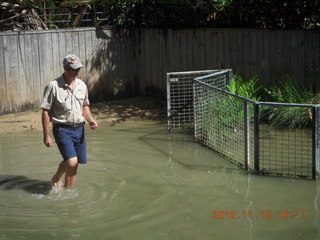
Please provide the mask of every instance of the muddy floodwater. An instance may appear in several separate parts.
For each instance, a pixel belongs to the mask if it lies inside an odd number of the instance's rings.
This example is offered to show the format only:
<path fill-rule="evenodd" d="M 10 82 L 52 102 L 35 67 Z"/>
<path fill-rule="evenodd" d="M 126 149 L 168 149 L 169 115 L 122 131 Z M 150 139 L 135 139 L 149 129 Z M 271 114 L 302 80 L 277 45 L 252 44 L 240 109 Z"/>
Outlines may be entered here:
<path fill-rule="evenodd" d="M 37 131 L 0 136 L 0 239 L 118 239 L 156 240 L 169 239 L 229 239 L 269 239 L 320 239 L 320 185 L 318 181 L 250 175 L 208 149 L 194 143 L 192 134 L 167 134 L 166 124 L 153 121 L 137 121 L 111 125 L 107 123 L 94 132 L 86 128 L 88 145 L 88 164 L 79 168 L 76 188 L 71 190 L 47 191 L 48 182 L 55 171 L 60 159 L 57 147 L 47 148 L 42 144 L 42 133 Z"/>

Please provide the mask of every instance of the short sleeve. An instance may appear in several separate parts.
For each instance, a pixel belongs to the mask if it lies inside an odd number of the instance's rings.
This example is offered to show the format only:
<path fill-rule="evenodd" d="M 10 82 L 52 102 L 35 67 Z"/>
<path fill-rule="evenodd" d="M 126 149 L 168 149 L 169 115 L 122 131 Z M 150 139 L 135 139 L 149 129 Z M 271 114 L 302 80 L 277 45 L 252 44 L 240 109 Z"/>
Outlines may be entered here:
<path fill-rule="evenodd" d="M 85 96 L 83 104 L 84 106 L 89 105 L 90 105 L 88 94 L 88 90 L 86 86 L 85 85 L 86 91 Z"/>
<path fill-rule="evenodd" d="M 45 88 L 44 90 L 43 97 L 41 103 L 41 108 L 43 109 L 50 110 L 53 102 L 54 97 L 53 88 L 52 84 L 48 84 Z"/>

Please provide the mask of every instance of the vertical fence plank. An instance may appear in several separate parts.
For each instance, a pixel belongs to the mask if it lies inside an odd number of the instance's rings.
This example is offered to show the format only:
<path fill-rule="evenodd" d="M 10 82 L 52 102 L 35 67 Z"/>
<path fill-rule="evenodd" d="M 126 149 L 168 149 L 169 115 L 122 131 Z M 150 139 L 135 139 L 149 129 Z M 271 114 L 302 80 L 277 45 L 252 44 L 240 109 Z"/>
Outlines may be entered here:
<path fill-rule="evenodd" d="M 66 49 L 66 36 L 65 32 L 59 32 L 58 35 L 58 43 L 57 50 L 59 54 L 59 59 L 61 63 L 61 67 L 62 65 L 63 58 L 68 54 L 68 53 Z"/>
<path fill-rule="evenodd" d="M 5 50 L 4 40 L 5 36 L 0 36 L 0 113 L 6 112 L 7 110 L 7 94 L 6 89 L 7 91 L 6 76 L 6 72 L 5 65 L 6 63 L 4 54 Z"/>
<path fill-rule="evenodd" d="M 20 87 L 16 86 L 17 82 L 17 78 L 19 77 L 17 72 L 18 70 L 17 47 L 17 44 L 16 35 L 10 35 L 4 37 L 4 41 L 3 42 L 5 51 L 4 52 L 4 56 L 6 60 L 5 68 L 6 78 L 6 82 L 7 104 L 7 110 L 10 111 L 17 111 L 15 103 L 18 102 L 18 98 L 20 98 L 19 94 Z"/>
<path fill-rule="evenodd" d="M 55 78 L 54 73 L 52 70 L 54 63 L 53 55 L 54 49 L 52 38 L 52 33 L 50 32 L 46 32 L 44 35 L 45 46 L 42 47 L 42 51 L 43 51 L 45 56 L 44 57 L 43 61 L 44 65 L 44 72 L 42 84 L 41 88 L 43 89 L 47 83 L 51 81 Z"/>
<path fill-rule="evenodd" d="M 304 79 L 305 73 L 305 49 L 306 51 L 305 44 L 306 46 L 305 39 L 305 34 L 301 32 L 298 32 L 298 50 L 297 65 L 298 69 L 297 73 L 297 77 L 298 81 L 304 82 L 306 80 Z"/>
<path fill-rule="evenodd" d="M 216 66 L 220 69 L 225 67 L 224 56 L 224 38 L 223 33 L 222 31 L 218 31 L 217 38 L 217 51 L 218 57 L 217 55 L 218 61 L 218 66 Z"/>
<path fill-rule="evenodd" d="M 80 54 L 80 50 L 78 49 L 82 46 L 79 46 L 79 32 L 77 31 L 72 31 L 71 34 L 71 44 L 70 49 L 71 47 L 71 53 L 72 53 L 78 56 L 79 58 Z M 67 40 L 68 42 L 68 39 Z"/>
<path fill-rule="evenodd" d="M 181 71 L 187 71 L 188 69 L 188 62 L 190 58 L 191 60 L 190 48 L 191 42 L 190 44 L 190 39 L 188 38 L 187 31 L 183 30 L 176 31 L 178 32 L 176 33 L 179 34 L 180 46 L 180 67 Z M 165 62 L 165 60 L 162 61 Z M 164 50 L 165 52 L 165 49 Z"/>
<path fill-rule="evenodd" d="M 86 78 L 84 79 L 89 89 L 89 92 L 91 89 L 91 82 L 89 82 L 90 76 L 90 70 L 92 67 L 92 60 L 91 62 L 92 56 L 92 32 L 90 31 L 86 31 L 84 32 L 85 48 L 85 60 L 84 64 L 85 66 Z"/>
<path fill-rule="evenodd" d="M 212 62 L 211 57 L 211 43 L 210 39 L 211 35 L 210 36 L 210 31 L 206 29 L 204 29 L 204 48 L 206 51 L 204 53 L 204 69 L 210 69 L 212 68 L 211 63 Z"/>
<path fill-rule="evenodd" d="M 64 55 L 71 54 L 73 53 L 73 41 L 72 34 L 73 36 L 72 32 L 66 31 L 65 31 L 64 35 L 65 47 L 65 51 L 66 51 Z"/>
<path fill-rule="evenodd" d="M 80 31 L 78 32 L 79 42 L 79 53 L 78 57 L 79 57 L 83 65 L 85 65 L 86 54 L 85 37 L 85 31 Z M 87 78 L 87 75 L 85 70 L 83 69 L 82 68 L 79 74 L 80 79 L 84 80 L 85 79 Z"/>
<path fill-rule="evenodd" d="M 276 36 L 276 46 L 277 50 L 276 63 L 276 74 L 275 79 L 277 82 L 284 78 L 285 73 L 283 72 L 284 56 L 284 44 L 283 40 L 284 36 L 284 32 L 282 31 L 277 31 Z"/>
<path fill-rule="evenodd" d="M 160 53 L 159 34 L 159 30 L 155 29 L 152 32 L 152 38 L 150 42 L 151 53 L 150 60 L 151 68 L 150 66 L 151 76 L 151 84 L 155 86 L 156 90 L 160 89 L 164 89 L 162 88 L 165 87 L 165 85 L 161 83 L 161 75 L 160 65 L 162 64 L 161 62 Z"/>
<path fill-rule="evenodd" d="M 192 62 L 193 68 L 191 69 L 197 70 L 201 70 L 205 69 L 205 59 L 204 40 L 204 33 L 202 29 L 194 29 L 193 32 L 193 36 L 195 40 L 192 45 L 193 46 L 192 50 L 193 58 L 193 64 Z"/>
<path fill-rule="evenodd" d="M 23 34 L 19 34 L 17 35 L 18 45 L 18 61 L 19 67 L 20 87 L 20 92 L 21 96 L 19 105 L 21 105 L 22 109 L 23 110 L 28 108 L 28 90 L 27 86 L 28 86 L 26 70 L 26 65 L 25 58 L 26 60 L 25 53 L 25 48 L 26 44 L 25 42 L 26 36 Z"/>
<path fill-rule="evenodd" d="M 38 37 L 38 55 L 39 73 L 40 77 L 38 80 L 37 84 L 39 88 L 39 97 L 43 95 L 41 93 L 43 92 L 44 84 L 46 81 L 46 79 L 47 71 L 51 71 L 47 68 L 46 57 L 47 59 L 46 48 L 47 48 L 46 43 L 45 34 L 39 34 Z"/>
<path fill-rule="evenodd" d="M 26 72 L 25 74 L 26 78 L 26 82 L 27 100 L 28 104 L 31 109 L 33 107 L 34 99 L 35 99 L 34 94 L 34 88 L 35 90 L 34 83 L 34 76 L 33 67 L 34 67 L 32 62 L 33 60 L 32 52 L 31 35 L 29 34 L 25 34 L 24 37 L 24 41 L 25 45 L 24 50 L 24 60 L 24 69 Z"/>
<path fill-rule="evenodd" d="M 239 54 L 239 48 L 237 44 L 237 31 L 232 30 L 230 33 L 230 67 L 236 75 L 240 70 L 238 66 L 239 62 L 238 58 Z"/>
<path fill-rule="evenodd" d="M 33 93 L 33 97 L 32 102 L 37 105 L 39 105 L 39 99 L 41 99 L 43 88 L 42 90 L 40 85 L 41 81 L 41 77 L 40 70 L 39 64 L 40 66 L 39 41 L 39 37 L 37 34 L 33 34 L 32 36 L 31 34 L 31 46 L 32 66 L 32 74 L 33 84 L 34 88 L 32 90 L 34 94 Z"/>
<path fill-rule="evenodd" d="M 218 34 L 217 30 L 212 30 L 211 33 L 210 41 L 211 45 L 211 52 L 210 50 L 211 58 L 211 68 L 214 69 L 218 69 L 219 67 L 218 50 Z"/>
<path fill-rule="evenodd" d="M 231 65 L 231 44 L 231 34 L 229 30 L 225 29 L 224 28 L 223 32 L 224 50 L 223 56 L 224 60 L 224 68 L 229 69 Z"/>
<path fill-rule="evenodd" d="M 59 44 L 59 35 L 58 31 L 54 31 L 51 35 L 52 45 L 52 71 L 53 69 L 52 77 L 51 81 L 52 80 L 56 78 L 61 74 L 62 70 L 62 63 L 63 59 L 60 58 L 59 52 L 58 48 L 60 47 Z M 48 80 L 49 82 L 49 79 Z"/>
<path fill-rule="evenodd" d="M 269 44 L 270 52 L 270 56 L 269 61 L 270 65 L 269 70 L 268 68 L 270 78 L 269 81 L 272 84 L 276 84 L 278 79 L 277 78 L 277 68 L 278 70 L 277 63 L 277 55 L 278 57 L 277 50 L 277 35 L 276 31 L 272 31 L 270 35 L 270 40 Z"/>
<path fill-rule="evenodd" d="M 152 31 L 154 30 L 150 29 L 150 31 L 144 31 L 144 41 L 143 39 L 144 45 L 143 43 L 144 49 L 144 57 L 143 66 L 144 86 L 145 90 L 150 87 L 151 83 L 151 70 L 152 72 L 151 65 L 151 42 L 153 40 Z"/>
<path fill-rule="evenodd" d="M 259 84 L 263 83 L 262 82 L 260 78 L 266 66 L 266 63 L 265 54 L 263 54 L 263 40 L 262 31 L 257 31 L 256 36 L 256 50 L 255 54 L 256 68 L 256 72 L 253 74 L 255 75 L 259 78 L 260 82 Z"/>
<path fill-rule="evenodd" d="M 250 74 L 250 59 L 251 53 L 250 38 L 250 34 L 249 30 L 245 30 L 247 31 L 244 31 L 242 36 L 243 38 L 243 68 L 244 74 L 243 74 L 246 79 L 248 79 L 251 77 Z"/>
<path fill-rule="evenodd" d="M 249 57 L 248 61 L 249 69 L 249 78 L 251 78 L 257 75 L 257 65 L 258 59 L 256 59 L 257 51 L 257 32 L 251 31 L 249 31 L 249 45 L 250 49 L 249 50 Z"/>

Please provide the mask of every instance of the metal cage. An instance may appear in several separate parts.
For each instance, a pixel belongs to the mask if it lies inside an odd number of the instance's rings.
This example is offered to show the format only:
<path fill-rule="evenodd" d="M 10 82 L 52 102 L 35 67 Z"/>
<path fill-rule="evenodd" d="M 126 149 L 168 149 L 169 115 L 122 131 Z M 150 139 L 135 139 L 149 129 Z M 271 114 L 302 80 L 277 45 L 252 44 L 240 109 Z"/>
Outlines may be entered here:
<path fill-rule="evenodd" d="M 320 171 L 319 161 L 320 153 L 320 132 L 318 120 L 320 105 L 258 102 L 227 92 L 226 87 L 231 78 L 232 70 L 209 70 L 198 72 L 168 73 L 168 81 L 168 129 L 194 129 L 195 141 L 202 144 L 219 153 L 243 168 L 259 174 L 274 176 L 283 176 L 310 179 L 316 179 Z M 271 119 L 279 109 L 284 110 L 292 116 L 300 114 L 308 118 L 310 112 L 313 116 L 308 120 L 308 124 L 304 126 L 291 126 L 285 123 L 279 125 Z"/>

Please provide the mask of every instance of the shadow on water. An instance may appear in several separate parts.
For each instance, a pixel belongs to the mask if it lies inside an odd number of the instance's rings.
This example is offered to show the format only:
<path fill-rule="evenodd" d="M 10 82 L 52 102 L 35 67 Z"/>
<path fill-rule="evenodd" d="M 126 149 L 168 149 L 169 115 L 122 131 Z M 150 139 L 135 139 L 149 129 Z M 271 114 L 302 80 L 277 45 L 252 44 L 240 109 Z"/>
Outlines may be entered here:
<path fill-rule="evenodd" d="M 29 178 L 25 176 L 13 175 L 0 175 L 0 190 L 9 190 L 20 189 L 33 194 L 41 194 L 45 195 L 49 194 L 52 188 L 52 185 L 50 181 L 44 181 L 33 179 L 29 179 Z"/>

